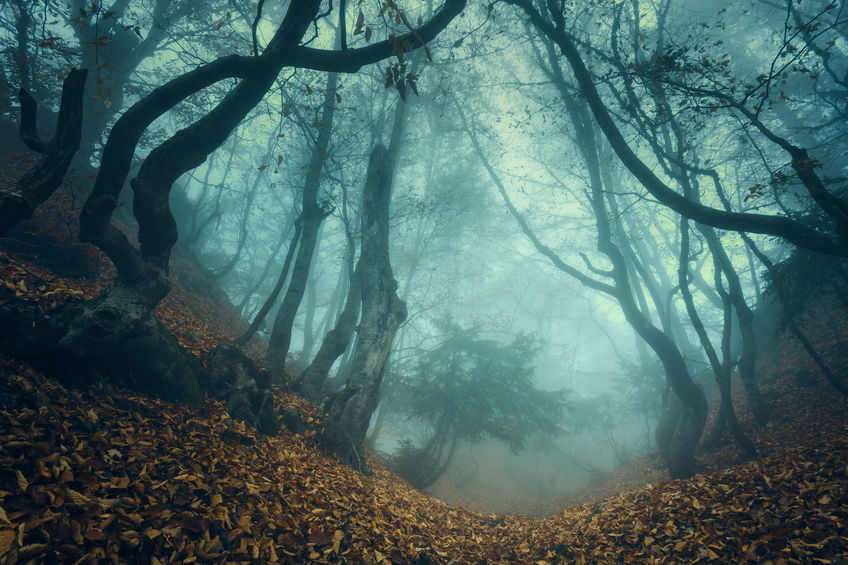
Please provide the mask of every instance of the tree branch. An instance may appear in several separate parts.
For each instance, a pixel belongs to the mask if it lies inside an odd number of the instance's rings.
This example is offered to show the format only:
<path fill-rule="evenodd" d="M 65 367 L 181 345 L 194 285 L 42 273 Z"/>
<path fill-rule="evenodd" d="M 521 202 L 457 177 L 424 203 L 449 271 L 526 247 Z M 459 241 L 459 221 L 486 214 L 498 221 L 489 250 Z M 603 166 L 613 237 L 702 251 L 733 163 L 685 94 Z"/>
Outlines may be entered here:
<path fill-rule="evenodd" d="M 294 49 L 287 61 L 291 66 L 316 70 L 350 73 L 357 71 L 364 66 L 380 61 L 396 54 L 399 46 L 405 51 L 413 50 L 422 47 L 437 36 L 466 6 L 468 0 L 447 0 L 440 11 L 419 28 L 406 34 L 363 47 L 339 51 L 318 49 L 300 46 Z M 409 49 L 402 47 L 409 45 Z"/>
<path fill-rule="evenodd" d="M 709 207 L 689 200 L 665 184 L 631 149 L 603 101 L 594 83 L 593 78 L 569 34 L 555 27 L 542 16 L 528 0 L 507 0 L 524 10 L 538 30 L 555 42 L 570 64 L 581 93 L 585 98 L 598 124 L 621 161 L 646 190 L 665 205 L 677 212 L 701 223 L 727 230 L 775 235 L 802 247 L 818 252 L 840 256 L 848 256 L 848 246 L 844 240 L 826 235 L 806 227 L 782 216 L 729 212 Z"/>
<path fill-rule="evenodd" d="M 457 109 L 464 127 L 481 162 L 498 189 L 510 213 L 519 225 L 520 229 L 531 242 L 540 254 L 548 258 L 556 268 L 568 274 L 586 286 L 613 296 L 617 296 L 617 290 L 612 286 L 598 281 L 586 275 L 580 271 L 564 262 L 556 253 L 539 240 L 527 222 L 514 206 L 501 180 L 485 156 L 473 131 L 470 127 L 464 113 L 457 102 Z"/>

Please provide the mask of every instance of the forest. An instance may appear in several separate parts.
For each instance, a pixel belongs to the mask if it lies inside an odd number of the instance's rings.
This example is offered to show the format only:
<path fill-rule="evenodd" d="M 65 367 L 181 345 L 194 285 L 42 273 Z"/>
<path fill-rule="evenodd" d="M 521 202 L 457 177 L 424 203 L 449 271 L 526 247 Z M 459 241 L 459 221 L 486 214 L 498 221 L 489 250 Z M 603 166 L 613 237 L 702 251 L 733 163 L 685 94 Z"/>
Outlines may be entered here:
<path fill-rule="evenodd" d="M 0 565 L 56 563 L 324 563 L 373 565 L 707 563 L 848 564 L 848 9 L 842 0 L 496 0 L 207 0 L 0 0 Z"/>

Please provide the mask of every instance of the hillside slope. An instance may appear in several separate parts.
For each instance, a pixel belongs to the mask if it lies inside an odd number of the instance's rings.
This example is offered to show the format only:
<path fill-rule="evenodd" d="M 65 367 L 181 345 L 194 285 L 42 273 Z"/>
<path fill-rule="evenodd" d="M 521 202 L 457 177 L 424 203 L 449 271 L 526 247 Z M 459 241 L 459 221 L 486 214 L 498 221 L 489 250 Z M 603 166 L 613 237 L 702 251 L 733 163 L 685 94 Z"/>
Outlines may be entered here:
<path fill-rule="evenodd" d="M 294 396 L 278 393 L 279 408 L 297 408 L 307 423 L 307 430 L 297 436 L 285 430 L 273 438 L 261 437 L 230 418 L 218 402 L 192 408 L 110 390 L 75 390 L 45 378 L 23 364 L 5 361 L 0 424 L 0 563 L 119 563 L 609 563 L 680 562 L 697 563 L 832 563 L 848 558 L 848 432 L 822 437 L 818 444 L 794 448 L 748 464 L 685 480 L 651 485 L 611 497 L 602 503 L 572 507 L 546 519 L 486 515 L 451 507 L 419 493 L 373 461 L 374 474 L 366 478 L 323 453 L 317 441 L 321 423 L 313 408 Z"/>
<path fill-rule="evenodd" d="M 212 401 L 197 407 L 172 404 L 111 388 L 108 384 L 80 389 L 44 376 L 34 366 L 3 357 L 0 370 L 0 563 L 341 563 L 392 564 L 523 563 L 848 563 L 848 427 L 843 406 L 821 418 L 798 419 L 797 409 L 778 404 L 780 418 L 769 433 L 778 438 L 794 419 L 817 428 L 765 450 L 761 459 L 684 480 L 649 484 L 580 506 L 552 508 L 548 518 L 485 514 L 454 508 L 415 491 L 369 454 L 373 475 L 364 477 L 323 452 L 319 440 L 322 423 L 315 407 L 286 392 L 275 391 L 278 410 L 298 410 L 307 428 L 297 435 L 284 429 L 275 437 L 263 437 L 230 418 L 220 403 Z M 109 267 L 88 249 L 57 243 L 55 248 L 79 254 L 74 266 L 90 257 L 89 272 L 56 272 L 57 256 L 50 254 L 50 234 L 37 221 L 24 227 L 19 241 L 4 241 L 0 255 L 0 302 L 41 312 L 60 302 L 92 295 L 109 279 Z M 177 257 L 173 271 L 175 289 L 158 311 L 179 340 L 202 358 L 241 322 L 220 294 L 211 292 L 189 260 Z M 824 393 L 811 386 L 800 389 L 820 399 Z M 635 485 L 619 481 L 617 490 Z"/>

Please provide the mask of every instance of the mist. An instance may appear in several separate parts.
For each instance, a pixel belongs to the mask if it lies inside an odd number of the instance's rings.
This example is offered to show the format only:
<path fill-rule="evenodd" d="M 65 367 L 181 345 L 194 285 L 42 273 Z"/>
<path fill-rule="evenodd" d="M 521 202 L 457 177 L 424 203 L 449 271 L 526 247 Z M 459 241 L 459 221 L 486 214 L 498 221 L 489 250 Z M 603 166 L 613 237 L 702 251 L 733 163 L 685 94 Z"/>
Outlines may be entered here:
<path fill-rule="evenodd" d="M 60 224 L 116 267 L 102 294 L 48 333 L 60 354 L 101 375 L 128 348 L 139 365 L 114 379 L 157 391 L 165 373 L 131 337 L 159 335 L 153 312 L 174 287 L 202 294 L 221 291 L 238 317 L 222 339 L 258 363 L 270 384 L 244 402 L 245 422 L 267 422 L 271 390 L 297 392 L 326 419 L 326 446 L 345 463 L 366 472 L 366 451 L 421 492 L 475 511 L 539 516 L 610 494 L 617 480 L 629 488 L 717 469 L 716 452 L 733 464 L 770 452 L 769 431 L 790 424 L 778 379 L 817 382 L 824 391 L 846 391 L 843 343 L 848 237 L 846 137 L 848 52 L 843 3 L 803 2 L 499 2 L 341 2 L 342 9 L 316 1 L 312 16 L 296 15 L 295 2 L 257 8 L 254 2 L 155 2 L 150 0 L 107 12 L 103 6 L 74 5 L 73 13 L 50 1 L 40 14 L 15 1 L 3 9 L 0 113 L 9 132 L 18 123 L 17 87 L 31 90 L 44 113 L 59 113 L 62 83 L 71 68 L 88 68 L 79 147 L 68 160 Z M 194 278 L 170 267 L 172 248 L 188 255 L 201 274 Z M 162 389 L 181 402 L 200 384 L 183 379 Z M 110 335 L 108 348 L 90 337 L 92 324 Z M 800 369 L 776 358 L 795 346 Z M 149 338 L 160 351 L 173 351 L 172 340 Z M 22 151 L 25 143 L 9 137 L 7 151 Z M 229 53 L 233 69 L 212 67 Z"/>

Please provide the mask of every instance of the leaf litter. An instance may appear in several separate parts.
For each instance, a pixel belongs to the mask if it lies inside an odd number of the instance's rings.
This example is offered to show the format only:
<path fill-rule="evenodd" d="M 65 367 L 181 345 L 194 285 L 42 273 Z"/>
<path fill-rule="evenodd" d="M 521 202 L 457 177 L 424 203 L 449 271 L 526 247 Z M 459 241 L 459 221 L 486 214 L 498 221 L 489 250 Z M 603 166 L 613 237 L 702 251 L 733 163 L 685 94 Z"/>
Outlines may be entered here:
<path fill-rule="evenodd" d="M 658 482 L 557 511 L 544 518 L 476 512 L 449 505 L 418 492 L 386 469 L 378 455 L 366 454 L 372 474 L 366 477 L 343 465 L 320 447 L 321 419 L 315 406 L 292 394 L 274 390 L 278 412 L 297 410 L 307 427 L 297 436 L 283 429 L 277 437 L 263 437 L 231 418 L 216 400 L 195 407 L 174 404 L 101 385 L 100 390 L 73 388 L 48 378 L 29 365 L 0 356 L 0 563 L 243 563 L 484 564 L 695 563 L 848 564 L 848 429 L 843 410 L 830 413 L 819 430 L 801 429 L 817 422 L 812 414 L 784 416 L 797 424 L 765 432 L 779 436 L 764 458 L 682 480 Z M 183 345 L 202 358 L 244 323 L 216 297 L 192 288 L 203 282 L 191 260 L 176 256 L 175 290 L 157 312 Z M 61 302 L 93 297 L 109 279 L 109 268 L 101 257 L 99 271 L 89 279 L 61 277 L 25 257 L 2 253 L 0 297 L 43 312 Z M 718 467 L 705 460 L 703 468 Z"/>

